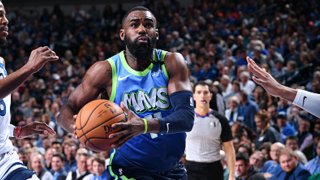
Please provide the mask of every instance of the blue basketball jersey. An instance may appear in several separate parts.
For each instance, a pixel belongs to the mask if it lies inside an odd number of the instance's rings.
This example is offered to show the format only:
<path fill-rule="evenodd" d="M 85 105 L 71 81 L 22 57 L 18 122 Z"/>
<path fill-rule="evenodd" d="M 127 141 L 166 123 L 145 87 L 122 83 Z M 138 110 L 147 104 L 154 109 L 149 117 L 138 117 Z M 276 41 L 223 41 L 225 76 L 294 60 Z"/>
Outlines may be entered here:
<path fill-rule="evenodd" d="M 170 103 L 170 102 L 167 90 L 168 82 L 168 75 L 164 63 L 164 58 L 167 52 L 162 50 L 155 49 L 153 59 L 156 63 L 152 63 L 143 71 L 137 71 L 131 68 L 127 63 L 125 58 L 124 51 L 108 59 L 109 62 L 112 68 L 112 92 L 110 98 L 110 100 L 118 104 L 123 101 L 125 105 L 139 116 L 148 119 L 154 117 L 158 118 L 167 116 L 174 111 Z M 162 172 L 168 170 L 178 163 L 180 158 L 184 154 L 186 133 L 166 134 L 158 134 L 148 133 L 139 135 L 131 139 L 118 149 L 114 150 L 110 157 L 111 165 L 123 167 L 134 167 L 152 172 Z"/>

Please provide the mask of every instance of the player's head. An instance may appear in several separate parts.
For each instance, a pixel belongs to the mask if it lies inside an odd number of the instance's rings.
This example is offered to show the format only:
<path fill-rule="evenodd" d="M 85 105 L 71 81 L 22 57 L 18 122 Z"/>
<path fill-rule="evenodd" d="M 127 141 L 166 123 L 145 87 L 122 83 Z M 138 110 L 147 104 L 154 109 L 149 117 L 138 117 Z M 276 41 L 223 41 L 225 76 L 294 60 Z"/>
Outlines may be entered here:
<path fill-rule="evenodd" d="M 8 35 L 8 24 L 9 22 L 7 18 L 6 17 L 6 12 L 3 4 L 1 0 L 0 1 L 0 44 L 1 46 L 6 44 L 7 40 L 6 39 Z"/>
<path fill-rule="evenodd" d="M 138 6 L 129 10 L 123 18 L 122 23 L 122 28 L 120 31 L 120 36 L 121 40 L 125 42 L 127 50 L 133 55 L 137 58 L 144 58 L 148 56 L 152 55 L 153 49 L 155 48 L 156 42 L 158 38 L 158 29 L 156 28 L 157 22 L 155 17 L 150 10 L 142 6 Z"/>

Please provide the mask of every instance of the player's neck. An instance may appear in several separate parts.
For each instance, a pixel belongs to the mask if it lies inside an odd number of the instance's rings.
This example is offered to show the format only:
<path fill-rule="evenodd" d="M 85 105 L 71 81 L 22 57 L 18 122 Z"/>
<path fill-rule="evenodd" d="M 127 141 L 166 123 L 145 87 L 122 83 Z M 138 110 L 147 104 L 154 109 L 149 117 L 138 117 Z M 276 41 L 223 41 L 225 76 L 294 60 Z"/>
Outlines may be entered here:
<path fill-rule="evenodd" d="M 203 116 L 207 115 L 210 111 L 210 107 L 208 106 L 204 107 L 197 107 L 195 108 L 195 112 L 200 115 Z"/>
<path fill-rule="evenodd" d="M 136 70 L 141 71 L 145 70 L 150 64 L 152 60 L 152 57 L 153 53 L 150 53 L 150 55 L 146 55 L 142 57 L 138 57 L 133 54 L 127 49 L 125 52 L 125 57 L 128 64 L 131 68 Z"/>

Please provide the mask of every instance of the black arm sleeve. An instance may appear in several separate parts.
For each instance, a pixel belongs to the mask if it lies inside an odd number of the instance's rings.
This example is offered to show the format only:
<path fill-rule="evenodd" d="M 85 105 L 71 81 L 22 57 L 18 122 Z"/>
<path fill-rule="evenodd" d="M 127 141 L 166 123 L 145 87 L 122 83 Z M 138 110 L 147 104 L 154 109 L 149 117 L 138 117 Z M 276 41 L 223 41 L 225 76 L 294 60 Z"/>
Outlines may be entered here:
<path fill-rule="evenodd" d="M 193 103 L 192 92 L 188 91 L 180 91 L 174 93 L 170 95 L 170 100 L 172 107 L 173 105 L 174 112 L 167 116 L 163 118 L 159 118 L 160 124 L 160 133 L 175 133 L 191 131 L 192 127 L 193 127 L 194 117 L 194 107 Z"/>

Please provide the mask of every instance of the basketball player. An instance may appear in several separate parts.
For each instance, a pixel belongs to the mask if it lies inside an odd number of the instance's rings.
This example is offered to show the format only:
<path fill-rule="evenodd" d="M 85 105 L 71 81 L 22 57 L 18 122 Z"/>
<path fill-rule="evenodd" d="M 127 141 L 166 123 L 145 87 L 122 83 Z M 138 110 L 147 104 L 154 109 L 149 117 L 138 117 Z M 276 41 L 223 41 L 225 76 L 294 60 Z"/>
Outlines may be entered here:
<path fill-rule="evenodd" d="M 144 7 L 138 6 L 128 11 L 122 22 L 122 28 L 119 33 L 121 40 L 125 42 L 126 49 L 105 61 L 95 63 L 87 72 L 81 83 L 70 96 L 66 105 L 61 109 L 58 121 L 67 131 L 73 132 L 74 121 L 73 116 L 88 102 L 99 97 L 99 94 L 120 105 L 128 115 L 128 122 L 113 124 L 112 127 L 123 129 L 116 133 L 110 134 L 109 138 L 121 138 L 112 146 L 115 147 L 110 156 L 110 164 L 107 168 L 109 179 L 127 178 L 146 179 L 186 179 L 186 170 L 179 161 L 184 152 L 185 146 L 186 131 L 190 131 L 193 125 L 194 113 L 192 94 L 188 73 L 188 69 L 181 54 L 168 52 L 155 48 L 158 37 L 157 21 L 151 11 Z"/>
<path fill-rule="evenodd" d="M 58 56 L 51 50 L 47 47 L 41 47 L 32 51 L 28 61 L 23 67 L 9 75 L 5 69 L 5 63 L 3 58 L 0 58 L 0 130 L 0 179 L 12 180 L 15 179 L 26 179 L 33 178 L 38 179 L 33 172 L 29 170 L 23 165 L 14 149 L 9 137 L 24 138 L 30 136 L 35 133 L 45 133 L 54 134 L 54 131 L 48 127 L 45 123 L 37 122 L 33 122 L 23 127 L 15 127 L 9 123 L 11 118 L 10 111 L 11 97 L 10 93 L 34 73 L 40 69 L 49 61 L 53 61 L 58 60 Z M 8 35 L 8 20 L 6 17 L 6 12 L 3 4 L 0 0 L 0 44 L 3 45 L 6 43 L 6 38 Z"/>
<path fill-rule="evenodd" d="M 295 89 L 282 85 L 275 80 L 272 76 L 263 69 L 258 66 L 251 58 L 247 57 L 248 67 L 249 71 L 253 74 L 253 80 L 264 88 L 267 92 L 273 96 L 280 97 L 292 102 L 293 102 L 293 104 L 298 106 L 303 109 L 320 118 L 320 112 L 318 106 L 320 103 L 320 94 L 318 94 L 299 89 Z"/>
<path fill-rule="evenodd" d="M 222 157 L 220 156 L 221 144 L 226 155 L 226 158 L 229 171 L 229 180 L 235 180 L 235 151 L 233 145 L 233 140 L 230 126 L 228 120 L 222 115 L 217 112 L 210 109 L 210 101 L 212 97 L 212 94 L 209 89 L 209 85 L 204 82 L 197 82 L 193 88 L 193 97 L 195 101 L 195 119 L 192 131 L 187 133 L 186 146 L 186 165 L 188 177 L 188 180 L 213 180 L 211 179 L 220 180 L 224 179 L 223 167 L 220 161 Z"/>

